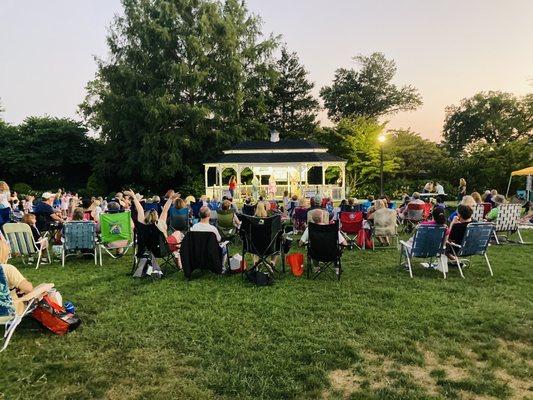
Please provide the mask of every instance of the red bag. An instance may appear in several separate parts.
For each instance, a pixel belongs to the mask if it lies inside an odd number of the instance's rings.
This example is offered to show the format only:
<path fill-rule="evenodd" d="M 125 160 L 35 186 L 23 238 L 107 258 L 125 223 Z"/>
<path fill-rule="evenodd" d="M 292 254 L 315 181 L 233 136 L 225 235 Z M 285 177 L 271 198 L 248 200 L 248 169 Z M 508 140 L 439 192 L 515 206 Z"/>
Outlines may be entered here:
<path fill-rule="evenodd" d="M 63 335 L 77 328 L 81 324 L 81 320 L 74 314 L 67 312 L 64 307 L 61 306 L 56 303 L 47 295 L 45 295 L 32 313 L 32 316 L 46 328 L 54 333 L 58 335 Z"/>
<path fill-rule="evenodd" d="M 298 277 L 302 275 L 304 271 L 304 255 L 301 253 L 293 253 L 286 256 L 286 261 L 289 265 L 294 276 Z"/>
<path fill-rule="evenodd" d="M 371 233 L 366 229 L 360 229 L 357 236 L 357 246 L 362 249 L 373 249 L 373 243 L 371 239 Z"/>

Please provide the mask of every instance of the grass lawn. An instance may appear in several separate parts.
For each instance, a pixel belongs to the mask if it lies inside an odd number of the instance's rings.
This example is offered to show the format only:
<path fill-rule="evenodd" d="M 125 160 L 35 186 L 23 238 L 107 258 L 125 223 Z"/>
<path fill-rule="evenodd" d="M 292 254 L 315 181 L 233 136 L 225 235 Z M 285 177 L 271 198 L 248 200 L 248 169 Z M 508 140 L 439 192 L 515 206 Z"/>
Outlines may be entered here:
<path fill-rule="evenodd" d="M 105 259 L 103 268 L 94 266 L 90 260 L 69 259 L 64 269 L 57 263 L 35 270 L 13 261 L 33 283 L 53 281 L 66 299 L 75 304 L 84 323 L 78 330 L 62 338 L 38 329 L 30 319 L 20 326 L 7 350 L 0 354 L 0 399 L 320 399 L 416 399 L 533 398 L 533 246 L 506 245 L 490 247 L 489 252 L 495 275 L 491 278 L 482 258 L 475 258 L 473 266 L 465 269 L 466 280 L 461 279 L 455 270 L 444 280 L 439 272 L 416 269 L 414 280 L 398 267 L 398 252 L 394 250 L 347 251 L 343 257 L 345 271 L 340 282 L 296 278 L 288 274 L 272 287 L 256 288 L 242 281 L 240 276 L 201 275 L 189 282 L 176 272 L 162 281 L 136 280 L 129 276 L 131 257 L 118 260 Z M 533 233 L 527 233 L 525 240 L 533 242 Z"/>

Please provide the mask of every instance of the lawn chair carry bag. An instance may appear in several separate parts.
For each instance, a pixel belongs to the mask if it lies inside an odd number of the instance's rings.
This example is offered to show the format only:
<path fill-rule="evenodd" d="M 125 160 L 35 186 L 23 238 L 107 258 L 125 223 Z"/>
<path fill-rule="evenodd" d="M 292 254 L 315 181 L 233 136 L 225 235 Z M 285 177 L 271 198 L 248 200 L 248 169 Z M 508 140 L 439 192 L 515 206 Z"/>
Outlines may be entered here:
<path fill-rule="evenodd" d="M 31 315 L 46 328 L 57 335 L 63 335 L 74 330 L 80 326 L 81 320 L 76 314 L 67 312 L 65 308 L 56 303 L 46 294 L 39 302 Z"/>

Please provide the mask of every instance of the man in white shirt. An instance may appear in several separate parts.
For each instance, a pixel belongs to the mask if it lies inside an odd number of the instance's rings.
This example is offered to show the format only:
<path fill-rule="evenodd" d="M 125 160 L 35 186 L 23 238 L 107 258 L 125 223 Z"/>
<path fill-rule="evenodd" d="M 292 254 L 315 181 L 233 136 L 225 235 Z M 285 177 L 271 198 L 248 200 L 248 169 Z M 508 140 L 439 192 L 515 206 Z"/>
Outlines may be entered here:
<path fill-rule="evenodd" d="M 202 206 L 199 211 L 200 221 L 192 226 L 190 230 L 192 232 L 211 232 L 215 234 L 218 242 L 220 243 L 222 238 L 217 228 L 209 223 L 211 215 L 210 209 L 206 206 Z"/>
<path fill-rule="evenodd" d="M 437 182 L 435 187 L 437 195 L 444 195 L 445 193 L 443 186 L 439 183 L 441 182 Z"/>

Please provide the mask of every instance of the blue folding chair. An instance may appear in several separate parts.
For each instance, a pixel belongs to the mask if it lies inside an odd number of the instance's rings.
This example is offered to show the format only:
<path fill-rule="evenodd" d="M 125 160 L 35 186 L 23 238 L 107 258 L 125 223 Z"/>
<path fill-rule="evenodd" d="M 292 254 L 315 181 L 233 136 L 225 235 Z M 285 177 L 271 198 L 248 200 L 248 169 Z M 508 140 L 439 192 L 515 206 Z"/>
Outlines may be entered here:
<path fill-rule="evenodd" d="M 412 268 L 412 258 L 420 258 L 429 259 L 429 265 L 432 265 L 434 260 L 440 259 L 443 263 L 443 259 L 445 244 L 446 227 L 435 225 L 419 225 L 415 232 L 412 243 L 404 241 L 400 241 L 400 266 L 402 266 L 405 260 L 411 278 L 413 277 Z M 442 271 L 446 279 L 446 270 L 443 266 Z"/>
<path fill-rule="evenodd" d="M 64 267 L 66 257 L 75 254 L 79 251 L 83 254 L 93 254 L 95 265 L 97 264 L 97 249 L 96 224 L 92 221 L 72 221 L 64 224 L 62 242 L 62 266 Z"/>
<path fill-rule="evenodd" d="M 464 238 L 460 245 L 450 242 L 448 243 L 456 259 L 457 266 L 460 270 L 462 276 L 461 262 L 467 262 L 471 265 L 470 257 L 476 255 L 484 256 L 491 275 L 493 277 L 493 273 L 489 259 L 486 253 L 490 242 L 491 237 L 495 228 L 493 223 L 473 222 L 467 225 Z M 461 257 L 468 257 L 468 260 L 462 260 Z"/>

